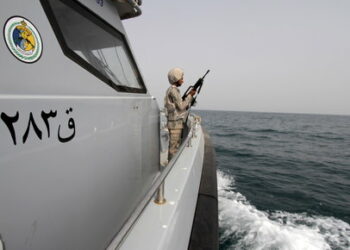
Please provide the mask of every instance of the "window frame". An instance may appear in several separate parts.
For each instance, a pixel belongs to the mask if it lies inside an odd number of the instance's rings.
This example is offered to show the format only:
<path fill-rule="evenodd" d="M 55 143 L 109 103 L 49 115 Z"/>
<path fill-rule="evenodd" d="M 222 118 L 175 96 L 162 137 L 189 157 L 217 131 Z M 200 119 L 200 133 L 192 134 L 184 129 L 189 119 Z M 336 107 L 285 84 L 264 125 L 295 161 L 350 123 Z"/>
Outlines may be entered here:
<path fill-rule="evenodd" d="M 96 25 L 107 32 L 111 35 L 119 39 L 117 36 L 121 37 L 124 46 L 126 50 L 125 51 L 129 59 L 131 64 L 134 68 L 136 72 L 136 78 L 141 87 L 139 88 L 130 87 L 122 85 L 118 85 L 113 81 L 105 76 L 97 69 L 73 51 L 67 44 L 65 40 L 53 10 L 48 0 L 40 0 L 46 15 L 51 25 L 57 39 L 65 56 L 66 56 L 73 61 L 92 74 L 112 88 L 118 92 L 139 93 L 143 94 L 148 93 L 141 75 L 124 34 L 122 33 L 100 17 L 95 13 L 79 2 L 75 0 L 59 0 L 64 4 L 91 21 Z M 113 34 L 118 34 L 116 36 Z"/>

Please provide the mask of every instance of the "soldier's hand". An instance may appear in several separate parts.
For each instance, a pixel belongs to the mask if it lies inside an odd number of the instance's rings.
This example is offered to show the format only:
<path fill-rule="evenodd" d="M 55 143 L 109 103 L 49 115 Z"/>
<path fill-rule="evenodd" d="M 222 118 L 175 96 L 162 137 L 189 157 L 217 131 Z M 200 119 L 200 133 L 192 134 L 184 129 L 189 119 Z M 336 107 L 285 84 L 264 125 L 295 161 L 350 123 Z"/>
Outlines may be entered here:
<path fill-rule="evenodd" d="M 195 89 L 191 89 L 191 92 L 190 90 L 189 95 L 194 96 L 196 94 L 196 90 Z"/>

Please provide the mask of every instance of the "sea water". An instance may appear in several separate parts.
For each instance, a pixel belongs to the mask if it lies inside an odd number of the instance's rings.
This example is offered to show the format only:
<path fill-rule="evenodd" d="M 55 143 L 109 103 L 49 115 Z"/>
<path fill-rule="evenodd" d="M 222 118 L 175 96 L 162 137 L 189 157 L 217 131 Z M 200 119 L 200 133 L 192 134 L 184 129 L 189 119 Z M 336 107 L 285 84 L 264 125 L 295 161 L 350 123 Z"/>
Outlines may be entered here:
<path fill-rule="evenodd" d="M 202 123 L 211 136 L 215 148 L 218 167 L 218 177 L 220 249 L 291 249 L 295 250 L 310 249 L 350 249 L 350 116 L 290 114 L 237 112 L 215 111 L 198 111 L 194 112 L 202 117 Z"/>

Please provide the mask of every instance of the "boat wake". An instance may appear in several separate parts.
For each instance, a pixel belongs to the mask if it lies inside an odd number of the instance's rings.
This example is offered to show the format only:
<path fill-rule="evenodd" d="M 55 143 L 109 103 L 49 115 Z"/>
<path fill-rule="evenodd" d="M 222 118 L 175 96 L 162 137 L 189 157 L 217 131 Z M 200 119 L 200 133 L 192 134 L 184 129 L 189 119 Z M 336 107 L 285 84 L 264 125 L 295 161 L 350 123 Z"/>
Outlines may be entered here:
<path fill-rule="evenodd" d="M 278 250 L 306 250 L 350 249 L 350 225 L 344 221 L 331 217 L 311 216 L 304 213 L 298 214 L 281 211 L 270 212 L 260 211 L 252 205 L 247 200 L 244 196 L 235 190 L 234 178 L 218 171 L 219 216 L 220 234 L 220 245 L 222 249 L 254 249 L 265 250 L 269 249 Z"/>

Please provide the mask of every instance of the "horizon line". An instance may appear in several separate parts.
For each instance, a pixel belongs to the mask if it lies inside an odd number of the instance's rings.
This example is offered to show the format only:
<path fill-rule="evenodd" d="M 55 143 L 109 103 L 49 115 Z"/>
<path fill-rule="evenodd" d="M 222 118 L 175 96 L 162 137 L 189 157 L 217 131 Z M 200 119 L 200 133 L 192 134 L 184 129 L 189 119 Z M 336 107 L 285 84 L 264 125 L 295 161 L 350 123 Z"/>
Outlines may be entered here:
<path fill-rule="evenodd" d="M 287 112 L 269 111 L 250 111 L 234 110 L 230 110 L 212 109 L 201 109 L 197 108 L 194 110 L 203 111 L 211 111 L 228 112 L 234 112 L 251 113 L 263 113 L 280 114 L 291 114 L 308 115 L 321 115 L 338 116 L 350 116 L 350 114 L 340 114 L 322 113 L 305 113 L 291 112 Z"/>

